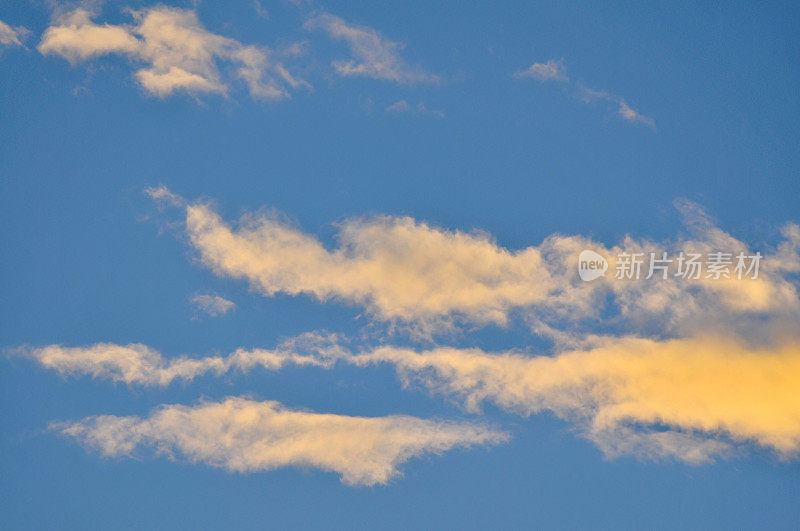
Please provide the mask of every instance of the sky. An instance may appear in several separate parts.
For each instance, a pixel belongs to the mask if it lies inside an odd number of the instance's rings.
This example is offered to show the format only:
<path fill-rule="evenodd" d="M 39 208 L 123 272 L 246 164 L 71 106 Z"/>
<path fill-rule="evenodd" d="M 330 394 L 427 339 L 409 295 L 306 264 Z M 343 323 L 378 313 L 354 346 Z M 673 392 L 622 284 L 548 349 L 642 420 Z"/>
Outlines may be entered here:
<path fill-rule="evenodd" d="M 0 526 L 5 529 L 96 528 L 609 528 L 796 529 L 800 523 L 800 75 L 800 9 L 790 3 L 459 3 L 405 2 L 368 4 L 271 0 L 232 2 L 72 2 L 0 1 L 0 460 Z"/>

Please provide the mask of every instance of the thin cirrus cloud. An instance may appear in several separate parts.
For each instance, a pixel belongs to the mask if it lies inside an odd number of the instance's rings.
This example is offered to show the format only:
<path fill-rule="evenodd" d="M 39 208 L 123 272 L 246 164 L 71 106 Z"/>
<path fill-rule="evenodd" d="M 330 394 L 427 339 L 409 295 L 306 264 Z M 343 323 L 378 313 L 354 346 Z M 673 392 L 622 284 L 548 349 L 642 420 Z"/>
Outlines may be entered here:
<path fill-rule="evenodd" d="M 337 74 L 347 77 L 364 77 L 406 84 L 434 83 L 439 81 L 439 77 L 424 70 L 420 67 L 411 65 L 401 56 L 404 44 L 390 40 L 372 28 L 350 24 L 344 20 L 327 12 L 309 19 L 303 26 L 310 30 L 320 29 L 327 33 L 332 39 L 345 41 L 353 57 L 348 60 L 337 60 L 332 64 Z"/>
<path fill-rule="evenodd" d="M 765 251 L 758 279 L 686 279 L 676 278 L 674 262 L 667 278 L 631 281 L 612 278 L 620 253 L 694 252 L 703 254 L 722 249 L 731 253 L 753 253 L 746 244 L 718 228 L 700 207 L 688 201 L 675 202 L 690 234 L 664 243 L 629 237 L 610 247 L 580 236 L 552 235 L 539 245 L 517 250 L 502 248 L 487 233 L 444 230 L 407 217 L 384 216 L 347 220 L 339 225 L 338 247 L 328 250 L 317 238 L 272 217 L 246 215 L 237 226 L 225 222 L 207 202 L 188 202 L 161 186 L 147 191 L 154 198 L 168 201 L 185 211 L 185 230 L 202 263 L 220 276 L 248 281 L 254 289 L 269 297 L 277 293 L 312 296 L 321 301 L 336 299 L 365 307 L 374 320 L 409 326 L 426 337 L 465 322 L 471 325 L 508 324 L 513 314 L 525 320 L 539 333 L 575 330 L 587 323 L 615 323 L 621 333 L 654 328 L 665 334 L 689 335 L 698 330 L 734 326 L 743 333 L 766 334 L 764 314 L 775 327 L 787 327 L 800 316 L 800 297 L 790 275 L 800 270 L 800 227 L 790 223 L 783 228 L 784 239 L 771 254 Z M 593 282 L 581 282 L 576 273 L 577 257 L 583 249 L 594 249 L 608 259 L 610 274 Z"/>
<path fill-rule="evenodd" d="M 195 11 L 159 6 L 132 12 L 134 23 L 129 25 L 96 24 L 93 20 L 95 14 L 81 7 L 60 17 L 44 33 L 38 48 L 42 54 L 59 55 L 74 64 L 107 54 L 119 54 L 128 57 L 132 62 L 145 64 L 133 74 L 146 93 L 162 98 L 180 92 L 195 94 L 229 94 L 229 84 L 220 72 L 219 61 L 233 65 L 237 77 L 246 84 L 252 97 L 258 99 L 277 100 L 289 97 L 289 90 L 308 84 L 292 76 L 268 48 L 243 44 L 233 39 L 209 32 L 200 24 Z"/>
<path fill-rule="evenodd" d="M 236 304 L 233 302 L 217 295 L 207 294 L 198 294 L 192 297 L 190 301 L 194 307 L 212 317 L 216 317 L 224 315 L 236 308 Z"/>
<path fill-rule="evenodd" d="M 406 100 L 400 100 L 386 107 L 386 112 L 395 113 L 404 113 L 409 112 L 413 109 Z"/>
<path fill-rule="evenodd" d="M 569 79 L 566 72 L 566 68 L 562 60 L 550 60 L 545 63 L 535 63 L 525 69 L 518 71 L 514 74 L 514 78 L 532 78 L 540 82 L 551 81 L 568 81 Z"/>
<path fill-rule="evenodd" d="M 393 364 L 405 387 L 413 382 L 462 404 L 467 411 L 479 414 L 485 402 L 524 416 L 548 411 L 573 424 L 609 457 L 631 455 L 647 459 L 672 458 L 697 464 L 731 453 L 735 445 L 754 444 L 789 459 L 800 453 L 800 340 L 795 336 L 757 347 L 731 337 L 711 335 L 665 340 L 636 337 L 593 337 L 591 345 L 581 349 L 563 351 L 553 356 L 537 356 L 516 352 L 498 352 L 442 347 L 421 351 L 387 345 L 353 354 L 338 344 L 336 337 L 309 333 L 273 349 L 237 350 L 227 356 L 164 359 L 159 353 L 142 345 L 97 344 L 86 348 L 54 346 L 25 350 L 24 355 L 63 375 L 84 374 L 131 384 L 164 386 L 177 379 L 188 381 L 207 372 L 218 376 L 233 369 L 245 372 L 258 368 L 274 371 L 290 365 L 331 369 L 339 362 L 362 367 L 379 364 Z"/>
<path fill-rule="evenodd" d="M 647 126 L 654 130 L 656 129 L 655 121 L 651 118 L 643 115 L 637 111 L 631 108 L 623 98 L 605 91 L 596 90 L 580 85 L 579 86 L 576 95 L 579 100 L 587 104 L 591 104 L 600 101 L 607 101 L 612 102 L 618 105 L 617 114 L 623 119 L 629 122 L 642 124 Z"/>
<path fill-rule="evenodd" d="M 399 474 L 398 467 L 412 458 L 431 453 L 439 454 L 450 449 L 502 443 L 509 438 L 506 433 L 479 424 L 427 420 L 409 416 L 358 417 L 289 409 L 276 401 L 259 401 L 232 397 L 219 402 L 202 402 L 194 406 L 164 405 L 152 411 L 148 417 L 102 415 L 71 422 L 53 423 L 51 428 L 73 438 L 86 447 L 107 456 L 130 456 L 139 448 L 153 448 L 157 453 L 184 458 L 191 462 L 243 473 L 272 470 L 284 467 L 311 467 L 340 474 L 343 483 L 355 486 L 385 484 Z"/>
<path fill-rule="evenodd" d="M 265 370 L 276 371 L 288 365 L 314 367 L 331 367 L 335 360 L 345 357 L 346 351 L 338 345 L 336 335 L 308 333 L 285 341 L 273 349 L 239 349 L 225 356 L 190 357 L 184 356 L 166 358 L 158 351 L 139 343 L 120 345 L 109 343 L 99 343 L 85 347 L 67 347 L 60 345 L 51 345 L 39 348 L 23 347 L 15 350 L 15 354 L 35 361 L 45 368 L 53 370 L 63 376 L 87 375 L 97 379 L 105 379 L 130 385 L 167 386 L 174 381 L 189 381 L 206 374 L 218 376 L 234 370 L 246 372 L 258 367 Z"/>
<path fill-rule="evenodd" d="M 6 23 L 0 20 L 0 46 L 22 46 L 22 38 L 30 32 L 25 27 L 13 27 Z"/>
<path fill-rule="evenodd" d="M 624 119 L 630 122 L 643 124 L 655 130 L 655 121 L 651 118 L 643 115 L 629 106 L 624 99 L 619 99 L 619 105 L 618 114 Z"/>
<path fill-rule="evenodd" d="M 412 106 L 405 100 L 400 100 L 386 107 L 385 111 L 388 113 L 397 114 L 411 114 L 432 116 L 441 119 L 445 117 L 444 111 L 433 109 L 429 109 L 425 104 L 420 102 L 416 105 Z"/>
<path fill-rule="evenodd" d="M 602 101 L 609 101 L 618 105 L 617 116 L 630 123 L 644 125 L 656 131 L 655 119 L 644 115 L 630 107 L 628 103 L 622 97 L 603 91 L 592 89 L 578 83 L 576 95 L 579 100 L 587 104 Z M 566 67 L 563 61 L 551 59 L 544 63 L 535 63 L 528 67 L 514 73 L 513 78 L 518 79 L 534 79 L 540 82 L 554 81 L 567 83 L 571 81 L 566 72 Z"/>

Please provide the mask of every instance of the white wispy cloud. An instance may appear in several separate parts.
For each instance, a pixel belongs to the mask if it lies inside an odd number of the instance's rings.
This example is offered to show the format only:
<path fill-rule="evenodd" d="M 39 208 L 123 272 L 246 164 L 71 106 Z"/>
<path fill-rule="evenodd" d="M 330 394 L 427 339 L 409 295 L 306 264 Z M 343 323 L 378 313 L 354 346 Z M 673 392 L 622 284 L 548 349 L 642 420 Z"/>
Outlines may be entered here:
<path fill-rule="evenodd" d="M 633 109 L 621 98 L 619 101 L 619 107 L 618 114 L 624 119 L 630 122 L 643 124 L 651 128 L 655 129 L 655 121 L 651 118 L 643 115 Z"/>
<path fill-rule="evenodd" d="M 579 84 L 576 93 L 576 97 L 581 101 L 588 104 L 598 101 L 616 100 L 616 97 L 608 92 L 600 90 L 596 90 Z"/>
<path fill-rule="evenodd" d="M 643 115 L 629 106 L 627 102 L 621 97 L 606 91 L 592 89 L 580 84 L 575 94 L 578 99 L 584 103 L 589 104 L 603 101 L 608 102 L 612 102 L 618 106 L 617 113 L 621 118 L 628 122 L 636 124 L 642 124 L 656 131 L 655 121 L 653 118 Z"/>
<path fill-rule="evenodd" d="M 697 252 L 703 255 L 722 249 L 731 253 L 753 253 L 746 244 L 716 227 L 709 219 L 686 226 L 691 235 L 662 243 L 628 236 L 617 245 L 609 247 L 581 236 L 551 235 L 539 245 L 517 250 L 504 249 L 485 233 L 444 230 L 407 217 L 385 216 L 348 220 L 339 224 L 338 247 L 329 251 L 317 238 L 270 216 L 245 216 L 236 227 L 225 222 L 206 202 L 184 202 L 186 232 L 201 261 L 220 276 L 246 280 L 267 297 L 279 292 L 295 295 L 306 294 L 323 301 L 335 298 L 364 306 L 377 320 L 414 325 L 423 334 L 445 329 L 460 321 L 481 324 L 508 324 L 512 311 L 535 326 L 548 325 L 569 329 L 588 322 L 608 322 L 610 318 L 599 319 L 604 308 L 617 310 L 613 322 L 628 332 L 653 327 L 668 335 L 706 328 L 710 317 L 762 335 L 765 329 L 760 316 L 769 313 L 776 322 L 790 322 L 800 314 L 797 286 L 788 275 L 799 267 L 800 227 L 789 223 L 783 230 L 785 241 L 771 254 L 765 251 L 758 279 L 683 279 L 670 274 L 666 279 L 628 281 L 613 278 L 618 256 L 623 253 Z M 593 249 L 608 259 L 610 274 L 593 282 L 582 282 L 577 275 L 577 257 L 583 249 Z M 702 209 L 689 202 L 680 202 L 678 208 L 688 220 Z M 155 196 L 169 194 L 174 195 L 159 188 L 149 191 Z"/>
<path fill-rule="evenodd" d="M 189 300 L 196 308 L 213 317 L 224 315 L 236 308 L 236 304 L 229 300 L 217 295 L 207 294 L 196 294 Z"/>
<path fill-rule="evenodd" d="M 629 106 L 627 102 L 621 97 L 606 91 L 596 90 L 579 83 L 575 83 L 576 88 L 575 95 L 579 100 L 587 104 L 603 101 L 615 102 L 618 106 L 617 113 L 621 118 L 630 123 L 643 124 L 654 130 L 656 129 L 655 120 L 650 117 L 643 115 Z M 535 63 L 525 69 L 515 72 L 513 77 L 517 79 L 531 78 L 540 82 L 553 81 L 570 82 L 563 60 L 555 60 L 551 59 L 545 63 Z"/>
<path fill-rule="evenodd" d="M 194 406 L 165 405 L 152 411 L 147 418 L 105 415 L 85 418 L 79 422 L 54 423 L 51 427 L 106 456 L 128 456 L 140 448 L 152 448 L 155 452 L 235 472 L 250 473 L 286 467 L 311 467 L 340 474 L 344 484 L 366 486 L 385 483 L 399 474 L 398 467 L 412 458 L 431 453 L 438 454 L 455 448 L 502 443 L 509 437 L 504 433 L 478 424 L 427 420 L 408 416 L 360 417 L 292 410 L 274 401 L 257 401 L 232 397 L 219 402 L 202 402 Z"/>
<path fill-rule="evenodd" d="M 443 395 L 459 400 L 470 411 L 479 412 L 483 403 L 490 402 L 502 408 L 526 416 L 547 410 L 575 424 L 610 457 L 627 454 L 647 458 L 672 457 L 699 464 L 731 449 L 731 442 L 752 443 L 773 450 L 784 457 L 796 457 L 800 449 L 800 341 L 797 337 L 768 346 L 752 346 L 734 338 L 709 335 L 663 341 L 636 337 L 595 337 L 592 348 L 563 352 L 554 356 L 531 356 L 518 353 L 489 353 L 476 349 L 440 348 L 423 352 L 384 346 L 349 361 L 364 364 L 380 362 L 394 364 L 406 385 L 413 381 Z"/>
<path fill-rule="evenodd" d="M 270 18 L 269 16 L 269 12 L 262 4 L 259 0 L 254 0 L 253 5 L 254 10 L 258 17 L 266 20 Z"/>
<path fill-rule="evenodd" d="M 394 113 L 399 114 L 406 113 L 432 116 L 440 119 L 445 117 L 444 112 L 436 109 L 429 109 L 426 105 L 421 102 L 414 106 L 410 105 L 406 100 L 400 100 L 386 107 L 385 111 L 389 113 Z"/>
<path fill-rule="evenodd" d="M 134 73 L 136 79 L 147 92 L 158 97 L 165 97 L 181 91 L 194 94 L 211 93 L 226 95 L 230 87 L 220 73 L 218 62 L 223 61 L 234 65 L 237 77 L 246 84 L 252 97 L 260 99 L 276 100 L 289 97 L 289 90 L 307 84 L 291 75 L 268 48 L 243 44 L 233 39 L 212 33 L 203 27 L 194 11 L 160 6 L 136 11 L 131 11 L 135 23 L 127 25 L 96 24 L 94 12 L 80 8 L 58 17 L 55 23 L 46 30 L 38 47 L 40 53 L 59 55 L 73 63 L 112 53 L 125 55 L 133 61 L 147 65 Z"/>
<path fill-rule="evenodd" d="M 532 78 L 541 82 L 550 81 L 569 81 L 566 71 L 566 67 L 562 60 L 551 60 L 544 63 L 535 63 L 526 68 L 515 73 L 513 77 L 520 78 Z"/>
<path fill-rule="evenodd" d="M 121 345 L 110 343 L 99 343 L 84 347 L 67 347 L 60 345 L 51 345 L 37 348 L 27 347 L 16 349 L 15 354 L 34 360 L 44 367 L 55 371 L 62 375 L 84 375 L 133 385 L 166 386 L 176 380 L 189 381 L 206 374 L 221 375 L 233 370 L 248 371 L 256 367 L 266 370 L 279 370 L 287 365 L 302 366 L 329 367 L 338 359 L 344 356 L 345 350 L 336 343 L 336 336 L 309 333 L 286 341 L 274 349 L 239 349 L 225 356 L 190 357 L 182 356 L 166 358 L 158 351 L 140 343 Z"/>
<path fill-rule="evenodd" d="M 25 27 L 13 27 L 6 23 L 0 20 L 0 46 L 22 46 L 21 39 L 30 32 Z"/>
<path fill-rule="evenodd" d="M 402 43 L 391 41 L 374 29 L 364 26 L 353 25 L 334 15 L 325 13 L 309 19 L 304 26 L 308 29 L 320 29 L 326 32 L 331 38 L 344 41 L 348 46 L 354 58 L 344 61 L 333 61 L 333 67 L 340 76 L 355 76 L 392 81 L 405 84 L 432 83 L 439 81 L 439 77 L 426 71 L 419 67 L 408 64 L 400 53 L 404 47 Z"/>
<path fill-rule="evenodd" d="M 411 111 L 411 107 L 406 100 L 400 100 L 388 106 L 384 109 L 388 112 L 400 113 L 409 112 Z"/>

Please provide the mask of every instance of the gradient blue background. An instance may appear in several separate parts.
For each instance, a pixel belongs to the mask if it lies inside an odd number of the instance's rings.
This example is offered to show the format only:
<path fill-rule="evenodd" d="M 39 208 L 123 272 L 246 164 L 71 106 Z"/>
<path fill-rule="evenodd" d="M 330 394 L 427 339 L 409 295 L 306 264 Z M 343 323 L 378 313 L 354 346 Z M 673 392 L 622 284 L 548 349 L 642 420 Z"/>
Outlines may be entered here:
<path fill-rule="evenodd" d="M 522 3 L 437 3 L 422 1 L 367 5 L 333 2 L 300 8 L 278 1 L 262 1 L 271 18 L 261 20 L 248 1 L 199 4 L 199 18 L 209 30 L 246 42 L 272 46 L 308 39 L 312 57 L 299 73 L 315 86 L 280 104 L 253 102 L 241 87 L 228 98 L 148 98 L 134 82 L 128 61 L 110 56 L 74 68 L 61 58 L 42 56 L 34 49 L 51 16 L 44 2 L 0 2 L 0 20 L 32 29 L 26 47 L 0 50 L 0 346 L 142 342 L 169 355 L 226 352 L 237 347 L 271 347 L 284 338 L 315 329 L 358 335 L 365 323 L 357 307 L 282 296 L 266 300 L 242 283 L 218 278 L 200 266 L 177 232 L 162 229 L 177 216 L 159 212 L 141 190 L 160 183 L 189 198 L 213 198 L 227 219 L 264 207 L 282 210 L 303 229 L 332 244 L 337 220 L 376 213 L 413 216 L 451 229 L 485 229 L 510 249 L 536 244 L 552 233 L 583 234 L 611 244 L 628 233 L 660 239 L 675 237 L 682 227 L 670 203 L 683 196 L 706 206 L 725 230 L 757 247 L 775 242 L 781 224 L 800 220 L 800 6 L 795 3 Z M 0 528 L 335 527 L 762 528 L 795 529 L 800 525 L 800 465 L 757 451 L 709 466 L 607 460 L 568 426 L 545 415 L 524 419 L 488 408 L 486 418 L 514 433 L 508 445 L 413 459 L 388 487 L 346 488 L 334 474 L 293 469 L 244 476 L 162 459 L 104 460 L 45 430 L 49 422 L 96 414 L 143 415 L 156 405 L 243 394 L 325 412 L 364 415 L 406 414 L 442 418 L 471 418 L 452 404 L 417 390 L 403 391 L 391 369 L 290 370 L 176 383 L 166 389 L 133 388 L 85 379 L 64 380 L 21 359 L 0 359 Z M 406 43 L 405 58 L 444 78 L 440 85 L 411 87 L 367 79 L 342 79 L 325 72 L 331 59 L 346 56 L 346 48 L 300 26 L 313 8 L 320 8 Z M 618 119 L 613 106 L 581 104 L 565 85 L 512 79 L 514 71 L 553 58 L 563 58 L 573 80 L 620 95 L 634 108 L 656 120 L 657 131 Z M 490 348 L 524 347 L 533 340 L 521 326 L 506 330 L 491 329 L 455 338 L 452 343 Z M 197 318 L 187 299 L 199 291 L 212 291 L 236 302 L 238 310 L 222 318 Z M 445 117 L 385 114 L 385 107 L 401 99 L 445 112 Z M 99 21 L 127 22 L 119 7 L 133 3 L 107 5 Z"/>

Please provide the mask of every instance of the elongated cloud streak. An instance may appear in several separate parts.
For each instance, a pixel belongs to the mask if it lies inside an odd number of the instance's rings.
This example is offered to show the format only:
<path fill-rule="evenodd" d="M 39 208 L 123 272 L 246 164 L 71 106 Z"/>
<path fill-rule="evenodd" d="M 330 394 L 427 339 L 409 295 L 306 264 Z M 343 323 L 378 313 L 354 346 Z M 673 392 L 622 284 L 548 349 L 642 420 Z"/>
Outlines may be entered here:
<path fill-rule="evenodd" d="M 186 231 L 202 262 L 220 276 L 247 280 L 258 291 L 268 296 L 281 292 L 293 295 L 307 294 L 324 301 L 333 297 L 363 306 L 378 320 L 411 324 L 427 334 L 445 328 L 460 320 L 477 324 L 506 324 L 515 309 L 539 331 L 555 325 L 566 329 L 587 321 L 597 322 L 610 294 L 612 301 L 604 322 L 614 322 L 626 332 L 655 327 L 661 331 L 686 335 L 707 327 L 709 315 L 719 322 L 735 322 L 740 329 L 762 330 L 764 313 L 784 322 L 796 322 L 800 313 L 797 288 L 787 274 L 800 269 L 800 227 L 789 223 L 784 230 L 785 240 L 773 254 L 764 256 L 760 276 L 755 279 L 676 279 L 676 263 L 671 263 L 668 278 L 645 279 L 646 270 L 639 280 L 615 279 L 613 273 L 594 282 L 582 282 L 577 275 L 577 257 L 583 249 L 593 249 L 609 259 L 609 270 L 614 272 L 619 254 L 671 251 L 674 257 L 678 250 L 706 254 L 717 251 L 750 253 L 747 245 L 714 226 L 702 210 L 686 200 L 677 204 L 693 237 L 664 243 L 628 238 L 611 248 L 579 236 L 551 236 L 538 245 L 514 251 L 501 247 L 485 233 L 443 230 L 404 216 L 348 220 L 340 225 L 337 248 L 328 251 L 318 239 L 271 217 L 245 216 L 237 228 L 227 224 L 206 202 L 189 203 L 162 187 L 147 191 L 155 198 L 163 198 L 185 210 Z"/>
<path fill-rule="evenodd" d="M 407 416 L 359 417 L 291 410 L 274 401 L 261 402 L 239 398 L 229 398 L 221 402 L 204 402 L 195 406 L 165 405 L 153 411 L 147 418 L 109 416 L 89 417 L 77 422 L 53 424 L 53 428 L 108 456 L 124 456 L 132 454 L 138 447 L 152 447 L 160 453 L 178 454 L 192 462 L 244 473 L 272 470 L 283 467 L 312 467 L 340 474 L 344 484 L 366 486 L 385 483 L 399 474 L 398 466 L 415 457 L 430 453 L 438 454 L 454 448 L 500 443 L 508 439 L 505 433 L 475 424 L 433 421 Z"/>
<path fill-rule="evenodd" d="M 134 60 L 149 65 L 135 72 L 136 79 L 147 92 L 158 97 L 166 97 L 176 92 L 228 94 L 228 84 L 223 80 L 218 67 L 218 59 L 235 65 L 238 77 L 246 83 L 252 97 L 273 100 L 289 97 L 288 89 L 297 87 L 306 83 L 292 77 L 267 48 L 243 44 L 233 39 L 214 34 L 204 28 L 193 11 L 158 6 L 133 13 L 136 24 L 130 25 L 97 24 L 93 22 L 94 14 L 86 9 L 77 9 L 68 13 L 45 31 L 38 48 L 41 53 L 59 55 L 74 63 L 109 53 L 123 54 Z"/>
<path fill-rule="evenodd" d="M 131 384 L 154 386 L 166 386 L 176 380 L 188 381 L 205 374 L 221 375 L 232 370 L 248 371 L 258 366 L 267 370 L 278 370 L 287 365 L 329 367 L 346 352 L 333 342 L 335 336 L 326 337 L 315 334 L 307 334 L 288 341 L 272 350 L 262 349 L 245 350 L 239 349 L 226 356 L 191 357 L 179 356 L 169 359 L 165 358 L 157 351 L 142 344 L 119 345 L 111 343 L 99 343 L 86 347 L 66 347 L 59 345 L 51 345 L 40 348 L 22 348 L 18 353 L 36 361 L 43 367 L 57 371 L 60 375 L 86 375 L 96 378 Z"/>
<path fill-rule="evenodd" d="M 430 83 L 438 81 L 438 77 L 419 68 L 409 65 L 402 57 L 400 53 L 404 46 L 400 43 L 391 41 L 372 28 L 349 24 L 341 18 L 325 13 L 311 19 L 304 24 L 307 29 L 322 29 L 333 39 L 345 41 L 355 59 L 347 61 L 335 61 L 333 65 L 336 72 L 342 76 L 357 76 L 392 81 L 405 84 Z"/>
<path fill-rule="evenodd" d="M 208 206 L 197 204 L 187 207 L 187 230 L 193 246 L 200 251 L 203 262 L 220 275 L 247 279 L 261 292 L 270 296 L 279 291 L 295 295 L 306 293 L 323 300 L 337 297 L 366 306 L 381 319 L 398 319 L 412 321 L 418 318 L 433 320 L 452 311 L 461 311 L 480 321 L 506 321 L 506 307 L 543 299 L 547 289 L 530 280 L 529 275 L 541 268 L 541 257 L 535 249 L 515 255 L 497 248 L 485 237 L 459 233 L 444 233 L 408 218 L 385 218 L 348 222 L 339 233 L 342 247 L 332 252 L 326 250 L 318 240 L 297 230 L 267 218 L 253 220 L 234 232 Z"/>
<path fill-rule="evenodd" d="M 629 123 L 636 123 L 645 125 L 656 131 L 655 121 L 650 117 L 646 116 L 631 108 L 623 98 L 610 92 L 591 89 L 579 83 L 574 83 L 577 89 L 576 94 L 577 98 L 587 104 L 603 101 L 615 102 L 618 106 L 617 115 Z M 543 82 L 551 81 L 570 82 L 563 60 L 551 60 L 544 63 L 535 63 L 528 67 L 512 74 L 515 79 L 524 79 L 528 78 Z"/>
<path fill-rule="evenodd" d="M 623 100 L 623 99 L 619 99 L 619 107 L 618 114 L 624 119 L 630 122 L 639 123 L 643 124 L 655 130 L 655 122 L 652 118 L 645 116 L 633 109 Z"/>
<path fill-rule="evenodd" d="M 628 337 L 620 338 L 596 338 L 596 346 L 588 350 L 566 352 L 553 357 L 531 357 L 512 353 L 492 354 L 476 349 L 464 350 L 441 348 L 424 352 L 387 347 L 356 357 L 353 363 L 392 363 L 406 382 L 415 381 L 439 393 L 462 401 L 468 410 L 479 411 L 484 401 L 526 416 L 546 410 L 575 423 L 608 455 L 632 454 L 647 457 L 674 457 L 691 462 L 703 462 L 728 449 L 728 442 L 752 442 L 786 457 L 796 457 L 800 449 L 800 342 L 794 339 L 770 348 L 749 347 L 729 338 L 708 337 L 663 341 Z"/>
<path fill-rule="evenodd" d="M 445 117 L 445 113 L 439 110 L 429 109 L 425 104 L 420 103 L 415 106 L 411 106 L 406 100 L 400 100 L 386 107 L 385 112 L 390 113 L 399 114 L 406 113 L 433 116 L 440 119 Z"/>

